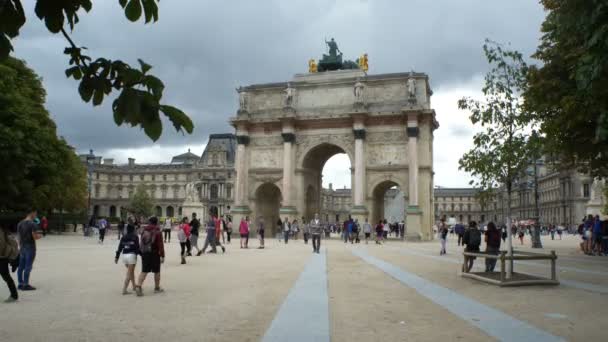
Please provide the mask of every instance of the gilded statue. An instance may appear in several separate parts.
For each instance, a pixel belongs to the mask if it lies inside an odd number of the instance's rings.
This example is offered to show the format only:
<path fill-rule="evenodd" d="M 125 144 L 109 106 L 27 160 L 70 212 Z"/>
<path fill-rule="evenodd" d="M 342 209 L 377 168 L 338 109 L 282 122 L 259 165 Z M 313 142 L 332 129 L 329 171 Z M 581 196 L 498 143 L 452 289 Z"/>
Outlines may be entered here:
<path fill-rule="evenodd" d="M 359 69 L 360 69 L 367 73 L 369 67 L 368 64 L 368 57 L 367 53 L 365 53 L 358 59 L 358 63 Z"/>
<path fill-rule="evenodd" d="M 316 73 L 318 71 L 317 68 L 317 64 L 315 60 L 314 59 L 310 59 L 308 62 L 309 69 L 309 73 Z"/>

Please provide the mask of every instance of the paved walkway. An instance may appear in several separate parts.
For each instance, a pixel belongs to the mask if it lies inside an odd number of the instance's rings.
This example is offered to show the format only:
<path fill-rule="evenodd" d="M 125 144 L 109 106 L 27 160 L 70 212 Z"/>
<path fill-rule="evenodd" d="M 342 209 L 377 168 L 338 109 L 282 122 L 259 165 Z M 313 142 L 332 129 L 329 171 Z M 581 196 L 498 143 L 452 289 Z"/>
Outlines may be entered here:
<path fill-rule="evenodd" d="M 188 265 L 179 265 L 179 245 L 175 242 L 167 245 L 167 260 L 163 266 L 162 281 L 166 293 L 153 295 L 151 276 L 144 286 L 145 297 L 121 296 L 120 291 L 125 266 L 113 264 L 113 256 L 117 243 L 114 236 L 108 237 L 104 246 L 96 244 L 94 239 L 71 236 L 50 236 L 40 241 L 31 282 L 40 290 L 22 293 L 18 304 L 0 304 L 0 334 L 2 341 L 168 341 L 439 341 L 459 340 L 464 341 L 513 340 L 522 341 L 601 340 L 605 338 L 604 317 L 608 317 L 608 258 L 582 256 L 576 252 L 577 238 L 545 242 L 545 249 L 558 249 L 561 286 L 547 287 L 500 288 L 460 277 L 461 254 L 452 240 L 448 243 L 448 256 L 438 256 L 439 243 L 407 243 L 391 241 L 385 245 L 345 244 L 336 240 L 323 240 L 322 254 L 312 254 L 312 247 L 298 240 L 285 245 L 273 239 L 268 241 L 266 250 L 257 250 L 257 241 L 250 241 L 250 249 L 238 249 L 238 240 L 228 247 L 227 253 L 188 258 Z M 546 271 L 536 262 L 517 263 L 518 270 L 538 274 Z M 0 285 L 0 296 L 9 296 L 6 288 Z"/>

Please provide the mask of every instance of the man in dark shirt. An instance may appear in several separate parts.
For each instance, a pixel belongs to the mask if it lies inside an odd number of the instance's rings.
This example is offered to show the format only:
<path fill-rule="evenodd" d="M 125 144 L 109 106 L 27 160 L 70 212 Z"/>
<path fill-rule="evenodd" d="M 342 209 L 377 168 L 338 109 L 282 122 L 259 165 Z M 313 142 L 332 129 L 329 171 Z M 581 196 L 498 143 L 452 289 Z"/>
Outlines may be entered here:
<path fill-rule="evenodd" d="M 192 217 L 192 219 L 190 223 L 191 230 L 191 234 L 189 240 L 188 239 L 189 244 L 187 244 L 187 255 L 191 257 L 191 251 L 192 247 L 196 248 L 197 252 L 197 255 L 200 255 L 200 250 L 198 246 L 199 230 L 200 226 L 200 222 L 197 218 L 197 214 L 193 212 Z"/>
<path fill-rule="evenodd" d="M 39 238 L 38 228 L 34 221 L 37 215 L 37 211 L 32 209 L 25 218 L 25 219 L 20 222 L 17 227 L 18 231 L 20 250 L 19 265 L 17 274 L 18 278 L 18 289 L 25 291 L 37 290 L 36 288 L 30 285 L 29 281 L 30 279 L 30 275 L 36 254 L 36 244 L 35 240 Z"/>

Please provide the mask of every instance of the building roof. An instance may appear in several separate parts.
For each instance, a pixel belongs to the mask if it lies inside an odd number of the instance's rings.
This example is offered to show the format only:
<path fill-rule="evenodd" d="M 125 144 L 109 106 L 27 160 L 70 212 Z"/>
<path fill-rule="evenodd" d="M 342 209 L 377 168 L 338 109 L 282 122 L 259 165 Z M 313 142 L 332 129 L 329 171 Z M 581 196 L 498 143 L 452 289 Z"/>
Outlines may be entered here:
<path fill-rule="evenodd" d="M 203 165 L 208 165 L 208 161 L 210 152 L 219 151 L 226 152 L 226 160 L 228 164 L 234 164 L 235 160 L 236 150 L 236 135 L 229 133 L 224 133 L 222 134 L 212 134 L 209 136 L 209 140 L 202 155 L 200 159 Z"/>
<path fill-rule="evenodd" d="M 196 163 L 199 159 L 199 158 L 196 154 L 192 153 L 191 152 L 189 148 L 187 152 L 173 157 L 171 161 L 172 164 L 192 164 Z"/>
<path fill-rule="evenodd" d="M 475 196 L 479 191 L 479 189 L 473 188 L 448 188 L 438 187 L 434 189 L 434 196 L 436 197 L 438 196 L 442 197 L 463 196 Z"/>

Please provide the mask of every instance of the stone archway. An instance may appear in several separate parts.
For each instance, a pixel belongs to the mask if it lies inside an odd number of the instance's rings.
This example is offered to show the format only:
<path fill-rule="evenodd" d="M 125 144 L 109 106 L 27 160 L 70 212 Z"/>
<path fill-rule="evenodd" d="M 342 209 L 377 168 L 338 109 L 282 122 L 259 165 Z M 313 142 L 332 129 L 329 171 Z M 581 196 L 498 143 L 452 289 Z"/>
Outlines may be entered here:
<path fill-rule="evenodd" d="M 433 132 L 438 126 L 434 111 L 430 107 L 431 91 L 427 75 L 415 72 L 369 75 L 359 70 L 341 71 L 297 75 L 289 82 L 258 84 L 239 88 L 240 108 L 231 121 L 236 130 L 236 176 L 233 214 L 236 222 L 246 215 L 258 216 L 276 212 L 278 202 L 280 216 L 292 219 L 311 215 L 320 208 L 322 189 L 321 174 L 324 163 L 334 154 L 345 153 L 349 156 L 352 172 L 351 191 L 352 207 L 349 214 L 360 220 L 379 215 L 374 193 L 385 180 L 391 180 L 408 194 L 407 220 L 409 239 L 432 239 L 433 197 Z M 270 183 L 273 187 L 261 187 L 259 183 Z"/>
<path fill-rule="evenodd" d="M 280 215 L 279 211 L 281 203 L 281 192 L 278 186 L 272 183 L 267 182 L 260 185 L 255 192 L 255 213 L 254 217 L 250 217 L 251 221 L 256 223 L 259 222 L 260 218 L 263 218 L 265 223 L 265 228 L 267 236 L 274 236 L 276 233 L 276 223 L 278 220 Z"/>
<path fill-rule="evenodd" d="M 372 193 L 372 208 L 370 212 L 370 216 L 371 222 L 376 223 L 380 220 L 386 219 L 390 221 L 392 217 L 386 217 L 385 210 L 385 203 L 387 191 L 394 188 L 400 191 L 399 192 L 400 196 L 404 196 L 406 195 L 401 193 L 403 188 L 402 186 L 393 180 L 384 180 L 374 186 Z M 403 210 L 405 213 L 406 206 L 404 206 Z"/>
<path fill-rule="evenodd" d="M 298 169 L 302 171 L 296 175 L 296 185 L 300 184 L 301 191 L 297 191 L 304 194 L 301 199 L 296 199 L 296 206 L 305 218 L 305 222 L 313 219 L 315 214 L 320 213 L 322 208 L 322 201 L 321 197 L 322 187 L 322 172 L 327 161 L 336 154 L 345 154 L 350 157 L 344 148 L 333 143 L 321 142 L 306 149 L 302 157 Z"/>

